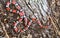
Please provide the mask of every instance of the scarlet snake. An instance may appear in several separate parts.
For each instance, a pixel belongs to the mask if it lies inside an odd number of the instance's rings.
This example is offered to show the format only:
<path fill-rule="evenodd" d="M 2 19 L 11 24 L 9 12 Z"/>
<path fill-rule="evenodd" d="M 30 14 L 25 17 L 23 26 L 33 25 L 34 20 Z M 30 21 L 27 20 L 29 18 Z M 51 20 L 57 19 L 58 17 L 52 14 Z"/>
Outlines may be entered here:
<path fill-rule="evenodd" d="M 19 17 L 18 21 L 14 22 L 14 24 L 13 24 L 15 32 L 18 32 L 17 24 L 23 21 L 24 19 L 25 23 L 23 23 L 27 26 L 23 29 L 20 29 L 20 32 L 24 32 L 24 31 L 28 30 L 29 26 L 30 28 L 31 23 L 35 21 L 36 20 L 38 24 L 39 24 L 41 28 L 45 28 L 47 26 L 43 26 L 40 21 L 41 20 L 37 19 L 38 18 L 33 15 L 33 17 L 32 15 L 30 22 L 29 20 L 26 16 L 24 12 L 21 8 L 19 4 L 14 0 L 11 1 L 13 2 L 8 1 L 6 4 L 6 11 L 10 12 L 14 14 L 15 13 L 20 15 L 20 19 Z M 10 5 L 14 5 L 12 9 L 10 6 Z M 29 21 L 29 22 L 28 23 L 28 21 Z"/>

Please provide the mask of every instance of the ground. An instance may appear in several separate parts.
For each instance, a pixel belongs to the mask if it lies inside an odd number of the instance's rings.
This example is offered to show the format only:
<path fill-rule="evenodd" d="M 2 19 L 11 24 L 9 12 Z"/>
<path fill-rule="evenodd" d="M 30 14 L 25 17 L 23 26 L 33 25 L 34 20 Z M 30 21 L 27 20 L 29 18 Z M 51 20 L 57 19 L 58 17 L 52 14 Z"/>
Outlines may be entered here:
<path fill-rule="evenodd" d="M 6 2 L 10 0 L 0 0 L 0 36 L 1 38 L 60 38 L 60 0 L 16 0 L 17 2 L 20 6 L 22 10 L 24 11 L 25 15 L 27 17 L 30 22 L 31 18 L 34 14 L 37 14 L 37 16 L 36 15 L 37 19 L 39 19 L 39 21 L 41 21 L 41 23 L 43 26 L 46 26 L 47 24 L 48 28 L 40 28 L 40 26 L 36 23 L 36 20 L 34 22 L 32 22 L 31 26 L 28 28 L 29 29 L 21 33 L 20 32 L 17 33 L 13 30 L 13 26 L 12 25 L 13 25 L 13 22 L 17 21 L 17 20 L 20 17 L 19 14 L 14 14 L 7 11 L 6 11 L 6 9 L 5 9 L 6 7 L 5 6 L 6 6 Z M 23 26 L 25 22 L 24 22 L 24 20 L 21 22 L 21 24 L 19 23 L 17 27 L 20 29 L 20 28 L 23 28 L 24 29 L 24 26 Z M 12 5 L 11 5 L 12 6 Z M 12 7 L 13 8 L 13 7 Z"/>

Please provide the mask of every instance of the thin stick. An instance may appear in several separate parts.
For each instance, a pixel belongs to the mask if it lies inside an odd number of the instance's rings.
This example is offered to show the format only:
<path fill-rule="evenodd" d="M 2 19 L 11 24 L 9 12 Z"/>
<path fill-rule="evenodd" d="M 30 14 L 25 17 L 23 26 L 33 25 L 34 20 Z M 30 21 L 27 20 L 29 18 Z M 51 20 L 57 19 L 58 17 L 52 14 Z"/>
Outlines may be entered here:
<path fill-rule="evenodd" d="M 9 38 L 9 37 L 5 28 L 4 24 L 1 22 L 1 24 L 6 35 L 5 34 L 5 38 Z"/>
<path fill-rule="evenodd" d="M 53 23 L 54 30 L 60 37 L 60 32 L 53 21 L 52 17 L 50 15 L 49 17 L 51 20 L 52 25 Z"/>

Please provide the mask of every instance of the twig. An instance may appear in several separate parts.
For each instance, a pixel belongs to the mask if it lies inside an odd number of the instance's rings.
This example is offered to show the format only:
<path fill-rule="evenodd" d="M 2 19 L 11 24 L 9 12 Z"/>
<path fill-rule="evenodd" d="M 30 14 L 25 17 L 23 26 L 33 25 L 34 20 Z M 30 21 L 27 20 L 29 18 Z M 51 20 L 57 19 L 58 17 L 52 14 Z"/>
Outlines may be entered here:
<path fill-rule="evenodd" d="M 51 20 L 52 25 L 53 23 L 54 30 L 60 37 L 60 32 L 53 21 L 52 17 L 50 15 L 49 17 Z"/>
<path fill-rule="evenodd" d="M 4 24 L 1 22 L 1 24 L 6 35 L 5 34 L 6 37 L 4 38 L 9 38 L 9 37 L 5 28 Z"/>

